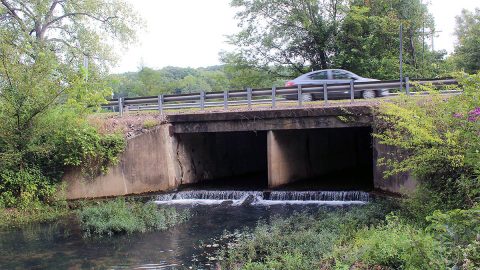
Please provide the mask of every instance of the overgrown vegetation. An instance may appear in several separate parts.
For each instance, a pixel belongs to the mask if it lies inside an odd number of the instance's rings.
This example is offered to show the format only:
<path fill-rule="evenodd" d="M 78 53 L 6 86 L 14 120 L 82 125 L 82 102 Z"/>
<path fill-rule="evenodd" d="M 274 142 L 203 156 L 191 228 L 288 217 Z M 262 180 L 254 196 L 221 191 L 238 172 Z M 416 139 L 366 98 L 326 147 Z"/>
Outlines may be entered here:
<path fill-rule="evenodd" d="M 462 75 L 458 79 L 464 91 L 461 95 L 445 98 L 433 92 L 427 97 L 400 97 L 395 102 L 381 104 L 378 113 L 376 137 L 381 143 L 398 150 L 390 153 L 381 162 L 389 168 L 385 176 L 406 172 L 413 174 L 418 181 L 416 192 L 399 201 L 398 209 L 390 209 L 376 204 L 362 208 L 330 213 L 321 212 L 313 215 L 298 214 L 286 219 L 275 219 L 269 223 L 261 223 L 252 231 L 246 232 L 233 248 L 224 251 L 224 266 L 229 269 L 478 269 L 480 264 L 480 83 L 480 73 L 472 76 Z"/>
<path fill-rule="evenodd" d="M 355 237 L 356 231 L 368 226 L 373 226 L 382 224 L 386 214 L 395 209 L 395 204 L 385 202 L 383 203 L 373 203 L 368 205 L 334 210 L 325 209 L 313 214 L 303 213 L 298 213 L 288 218 L 274 218 L 270 223 L 262 222 L 252 231 L 244 232 L 233 248 L 225 251 L 221 256 L 223 260 L 222 264 L 227 269 L 327 269 L 322 267 L 334 265 L 335 261 L 333 257 L 335 248 L 349 242 Z"/>
<path fill-rule="evenodd" d="M 36 1 L 16 1 L 5 0 L 0 3 L 0 91 L 0 212 L 8 217 L 18 216 L 24 219 L 28 213 L 32 214 L 32 220 L 38 220 L 38 215 L 28 209 L 46 209 L 64 204 L 58 204 L 58 184 L 67 167 L 80 166 L 86 176 L 93 176 L 105 172 L 108 166 L 117 162 L 117 156 L 123 150 L 125 142 L 122 134 L 101 134 L 87 122 L 86 116 L 96 110 L 112 92 L 105 80 L 106 70 L 113 59 L 110 50 L 110 46 L 102 40 L 117 40 L 126 44 L 134 39 L 135 35 L 133 29 L 140 21 L 131 8 L 121 1 L 79 1 L 75 2 L 46 0 Z M 82 65 L 88 60 L 88 68 Z"/>
<path fill-rule="evenodd" d="M 130 201 L 121 198 L 112 201 L 102 202 L 95 205 L 84 207 L 77 211 L 78 219 L 86 237 L 95 236 L 111 236 L 117 234 L 130 234 L 136 232 L 144 232 L 152 230 L 165 230 L 179 223 L 185 222 L 190 216 L 189 210 L 177 210 L 172 207 L 160 207 L 153 203 L 145 203 Z"/>

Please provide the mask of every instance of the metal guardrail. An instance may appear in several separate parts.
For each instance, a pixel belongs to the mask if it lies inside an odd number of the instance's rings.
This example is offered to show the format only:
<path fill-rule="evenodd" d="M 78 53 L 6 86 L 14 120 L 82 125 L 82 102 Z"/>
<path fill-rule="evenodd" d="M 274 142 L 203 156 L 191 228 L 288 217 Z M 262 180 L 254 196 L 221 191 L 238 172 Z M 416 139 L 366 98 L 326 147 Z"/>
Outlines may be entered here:
<path fill-rule="evenodd" d="M 423 85 L 441 86 L 452 85 L 456 85 L 457 81 L 453 79 L 425 80 L 418 80 L 410 81 L 408 77 L 402 82 L 392 81 L 356 82 L 353 79 L 350 83 L 338 84 L 327 84 L 312 86 L 284 87 L 273 87 L 270 89 L 257 89 L 247 88 L 246 90 L 215 92 L 209 92 L 201 91 L 198 93 L 171 95 L 164 95 L 144 97 L 128 98 L 122 98 L 111 100 L 101 107 L 117 109 L 121 116 L 126 109 L 131 111 L 146 110 L 157 110 L 161 113 L 168 109 L 179 109 L 198 108 L 202 110 L 209 107 L 222 107 L 225 111 L 231 106 L 247 105 L 250 110 L 254 104 L 269 104 L 272 108 L 276 107 L 278 102 L 283 102 L 286 100 L 285 96 L 295 97 L 299 107 L 303 107 L 303 95 L 308 94 L 313 94 L 320 95 L 326 104 L 329 102 L 329 95 L 348 92 L 349 90 L 350 102 L 354 102 L 356 93 L 366 90 L 381 90 L 400 89 L 401 93 L 404 88 L 407 95 L 413 94 L 412 90 Z"/>

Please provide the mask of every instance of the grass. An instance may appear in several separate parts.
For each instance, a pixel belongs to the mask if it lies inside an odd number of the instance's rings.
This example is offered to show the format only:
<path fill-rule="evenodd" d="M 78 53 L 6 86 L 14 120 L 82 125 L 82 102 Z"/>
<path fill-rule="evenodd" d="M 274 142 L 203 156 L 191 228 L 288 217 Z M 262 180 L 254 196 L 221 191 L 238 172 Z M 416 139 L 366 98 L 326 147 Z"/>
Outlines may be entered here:
<path fill-rule="evenodd" d="M 0 229 L 16 228 L 35 223 L 42 223 L 55 221 L 70 214 L 72 212 L 67 207 L 62 205 L 56 206 L 51 206 L 38 204 L 29 208 L 24 209 L 18 208 L 0 208 Z"/>
<path fill-rule="evenodd" d="M 85 206 L 77 210 L 77 215 L 85 237 L 98 236 L 110 236 L 118 234 L 131 234 L 137 232 L 143 232 L 155 230 L 165 230 L 177 224 L 184 222 L 190 217 L 190 213 L 186 210 L 182 211 L 178 211 L 174 208 L 170 207 L 159 207 L 153 203 L 144 203 L 131 201 L 127 202 L 123 197 L 112 201 L 100 202 L 94 205 Z"/>
<path fill-rule="evenodd" d="M 260 270 L 274 269 L 278 270 L 325 269 L 435 269 L 444 265 L 437 258 L 441 257 L 441 249 L 432 236 L 424 231 L 402 223 L 393 217 L 385 219 L 386 214 L 396 208 L 393 204 L 382 202 L 359 207 L 346 208 L 333 211 L 321 210 L 314 214 L 304 213 L 297 213 L 288 218 L 275 218 L 268 223 L 262 221 L 252 230 L 243 231 L 237 239 L 233 240 L 233 245 L 225 246 L 218 255 L 221 260 L 222 269 L 237 269 Z"/>

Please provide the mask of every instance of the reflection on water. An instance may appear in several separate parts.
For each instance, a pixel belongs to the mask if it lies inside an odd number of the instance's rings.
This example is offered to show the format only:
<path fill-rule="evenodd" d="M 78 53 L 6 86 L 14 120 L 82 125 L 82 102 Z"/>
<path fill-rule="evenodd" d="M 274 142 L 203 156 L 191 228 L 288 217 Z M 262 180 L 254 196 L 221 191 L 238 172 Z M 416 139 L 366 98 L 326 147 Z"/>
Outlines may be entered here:
<path fill-rule="evenodd" d="M 57 224 L 39 225 L 19 230 L 6 231 L 0 232 L 0 269 L 188 269 L 195 254 L 202 253 L 198 248 L 200 242 L 206 242 L 221 235 L 226 230 L 232 231 L 240 228 L 254 226 L 259 219 L 268 219 L 274 215 L 288 216 L 295 211 L 314 211 L 322 207 L 334 210 L 340 207 L 353 207 L 350 202 L 342 203 L 337 201 L 335 206 L 320 204 L 242 204 L 224 203 L 210 205 L 194 204 L 174 205 L 179 208 L 191 208 L 194 216 L 186 223 L 165 231 L 98 239 L 84 239 L 77 225 L 72 221 L 67 221 Z M 209 269 L 209 265 L 204 265 L 199 268 Z"/>

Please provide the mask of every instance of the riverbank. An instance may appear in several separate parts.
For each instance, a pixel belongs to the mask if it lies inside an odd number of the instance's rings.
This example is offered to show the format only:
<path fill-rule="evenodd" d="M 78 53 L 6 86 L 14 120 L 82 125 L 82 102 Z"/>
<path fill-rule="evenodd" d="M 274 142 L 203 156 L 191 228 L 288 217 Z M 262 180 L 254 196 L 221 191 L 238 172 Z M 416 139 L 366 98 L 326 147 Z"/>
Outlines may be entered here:
<path fill-rule="evenodd" d="M 158 230 L 165 230 L 189 219 L 190 213 L 187 209 L 179 211 L 171 207 L 159 206 L 151 202 L 145 202 L 131 198 L 118 198 L 112 199 L 90 201 L 82 200 L 68 203 L 64 200 L 51 205 L 37 203 L 29 207 L 17 208 L 4 208 L 0 209 L 0 230 L 22 229 L 24 227 L 33 225 L 58 222 L 68 218 L 74 221 L 82 230 L 85 237 L 96 237 L 111 236 L 119 234 L 128 234 Z"/>
<path fill-rule="evenodd" d="M 480 240 L 477 234 L 480 223 L 479 209 L 443 213 L 437 212 L 428 218 L 427 227 L 415 223 L 407 219 L 402 208 L 404 202 L 388 200 L 362 206 L 326 211 L 324 208 L 312 213 L 300 212 L 288 217 L 275 217 L 271 220 L 259 222 L 255 228 L 226 233 L 204 247 L 216 246 L 220 247 L 206 256 L 216 263 L 216 269 L 244 270 L 293 269 L 297 270 L 322 269 L 366 269 L 386 270 L 391 269 L 478 269 L 479 263 Z"/>
<path fill-rule="evenodd" d="M 43 204 L 39 204 L 28 208 L 0 208 L 0 230 L 4 230 L 14 228 L 18 228 L 32 224 L 40 223 L 53 222 L 69 215 L 71 211 L 66 205 L 58 206 L 51 206 Z"/>
<path fill-rule="evenodd" d="M 224 231 L 240 231 L 244 228 L 253 229 L 260 219 L 268 222 L 276 217 L 288 218 L 296 213 L 314 213 L 320 209 L 329 212 L 341 211 L 345 209 L 364 208 L 359 204 L 344 203 L 338 202 L 334 203 L 324 202 L 325 203 L 260 205 L 256 204 L 236 205 L 226 203 L 177 205 L 172 205 L 178 212 L 188 208 L 192 214 L 188 221 L 177 225 L 166 230 L 147 231 L 143 233 L 120 234 L 113 237 L 103 237 L 85 238 L 83 231 L 77 223 L 70 219 L 54 223 L 38 224 L 8 231 L 0 231 L 0 268 L 11 269 L 19 268 L 64 269 L 72 268 L 129 269 L 154 267 L 172 270 L 177 269 L 215 269 L 214 262 L 202 255 L 207 248 L 201 243 L 208 243 L 213 239 L 220 237 Z"/>

